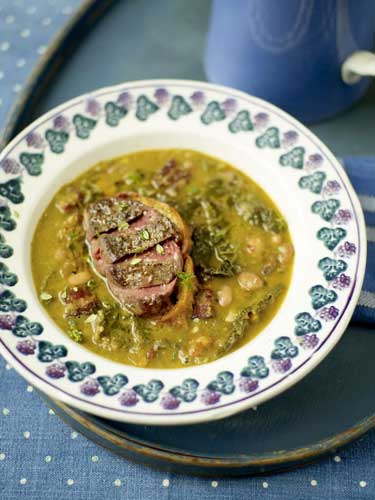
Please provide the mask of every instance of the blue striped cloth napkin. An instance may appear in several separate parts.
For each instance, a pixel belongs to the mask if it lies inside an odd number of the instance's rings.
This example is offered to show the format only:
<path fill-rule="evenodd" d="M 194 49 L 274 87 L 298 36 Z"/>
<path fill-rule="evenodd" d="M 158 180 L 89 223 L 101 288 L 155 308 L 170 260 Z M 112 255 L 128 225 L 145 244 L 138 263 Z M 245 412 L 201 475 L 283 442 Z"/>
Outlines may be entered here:
<path fill-rule="evenodd" d="M 364 213 L 366 225 L 368 246 L 367 247 L 367 264 L 365 278 L 361 294 L 353 317 L 353 321 L 364 323 L 375 323 L 375 157 L 357 157 L 347 156 L 341 161 L 344 167 L 360 200 Z"/>

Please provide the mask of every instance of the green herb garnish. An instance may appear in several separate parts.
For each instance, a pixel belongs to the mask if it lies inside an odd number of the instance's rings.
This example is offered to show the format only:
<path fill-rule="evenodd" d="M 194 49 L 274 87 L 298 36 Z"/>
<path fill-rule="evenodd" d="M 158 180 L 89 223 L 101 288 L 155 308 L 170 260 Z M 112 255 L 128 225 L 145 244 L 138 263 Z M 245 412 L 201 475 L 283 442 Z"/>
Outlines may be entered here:
<path fill-rule="evenodd" d="M 163 255 L 164 253 L 164 248 L 161 244 L 157 244 L 156 247 L 156 251 L 159 255 Z"/>
<path fill-rule="evenodd" d="M 43 301 L 50 301 L 53 297 L 52 295 L 46 292 L 42 292 L 40 295 L 40 299 Z"/>
<path fill-rule="evenodd" d="M 68 336 L 74 341 L 78 343 L 81 343 L 83 340 L 83 335 L 82 331 L 75 327 L 71 327 L 68 331 Z"/>
<path fill-rule="evenodd" d="M 87 283 L 87 288 L 89 288 L 91 290 L 95 289 L 97 286 L 97 284 L 95 280 L 94 279 L 90 279 Z"/>
<path fill-rule="evenodd" d="M 129 226 L 129 224 L 125 221 L 118 224 L 118 229 L 121 231 L 126 230 Z"/>
<path fill-rule="evenodd" d="M 143 260 L 140 258 L 133 258 L 130 263 L 131 265 L 135 265 L 141 262 Z"/>
<path fill-rule="evenodd" d="M 141 236 L 143 240 L 149 240 L 150 238 L 149 232 L 147 230 L 143 230 L 141 233 Z"/>
<path fill-rule="evenodd" d="M 182 285 L 187 287 L 188 288 L 192 288 L 192 279 L 196 276 L 192 273 L 186 272 L 178 272 L 176 275 L 179 280 L 179 283 Z"/>

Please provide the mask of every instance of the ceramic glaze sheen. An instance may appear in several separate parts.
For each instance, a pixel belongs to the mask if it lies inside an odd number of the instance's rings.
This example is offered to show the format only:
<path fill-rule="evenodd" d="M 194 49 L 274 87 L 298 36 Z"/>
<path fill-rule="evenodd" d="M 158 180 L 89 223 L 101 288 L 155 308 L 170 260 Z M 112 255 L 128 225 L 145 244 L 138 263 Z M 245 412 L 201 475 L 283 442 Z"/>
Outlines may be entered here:
<path fill-rule="evenodd" d="M 350 106 L 364 93 L 369 83 L 368 77 L 353 85 L 344 84 L 341 77 L 341 67 L 346 58 L 352 53 L 359 50 L 373 50 L 375 5 L 372 0 L 344 1 L 328 0 L 238 0 L 234 2 L 214 0 L 206 49 L 205 64 L 207 75 L 211 81 L 235 87 L 270 101 L 306 122 L 314 122 L 333 115 Z"/>

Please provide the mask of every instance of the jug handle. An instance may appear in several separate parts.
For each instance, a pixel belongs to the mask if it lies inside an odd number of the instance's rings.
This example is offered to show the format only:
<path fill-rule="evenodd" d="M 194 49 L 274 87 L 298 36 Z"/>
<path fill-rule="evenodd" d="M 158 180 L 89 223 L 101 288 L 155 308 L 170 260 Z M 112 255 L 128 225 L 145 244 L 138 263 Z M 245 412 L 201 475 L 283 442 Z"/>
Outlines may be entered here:
<path fill-rule="evenodd" d="M 349 85 L 352 85 L 359 82 L 362 77 L 369 76 L 375 76 L 375 54 L 371 52 L 367 51 L 356 51 L 349 56 L 344 62 L 341 69 L 341 75 L 344 82 Z"/>

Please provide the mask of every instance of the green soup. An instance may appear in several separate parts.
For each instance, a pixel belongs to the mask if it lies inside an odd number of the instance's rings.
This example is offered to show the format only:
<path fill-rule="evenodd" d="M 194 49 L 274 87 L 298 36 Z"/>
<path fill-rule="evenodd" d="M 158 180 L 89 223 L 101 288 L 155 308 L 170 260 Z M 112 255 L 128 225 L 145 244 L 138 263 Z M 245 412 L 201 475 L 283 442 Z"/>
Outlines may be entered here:
<path fill-rule="evenodd" d="M 253 181 L 234 167 L 224 162 L 195 151 L 177 149 L 142 151 L 98 163 L 72 182 L 62 187 L 55 195 L 43 214 L 37 226 L 32 243 L 32 269 L 37 292 L 43 305 L 50 316 L 64 332 L 89 350 L 115 361 L 142 367 L 174 368 L 210 362 L 244 345 L 257 335 L 271 320 L 280 306 L 290 282 L 293 259 L 293 248 L 286 222 L 269 196 Z M 192 230 L 192 256 L 198 286 L 210 290 L 212 297 L 213 316 L 206 319 L 187 317 L 178 322 L 160 322 L 157 317 L 142 318 L 132 315 L 115 300 L 108 289 L 105 280 L 96 273 L 92 267 L 82 223 L 84 208 L 93 201 L 125 191 L 132 191 L 168 203 L 177 210 Z M 79 294 L 83 287 L 95 300 L 95 310 L 71 318 L 66 301 L 67 293 Z M 155 186 L 155 176 L 171 159 L 186 173 L 171 184 L 160 182 Z M 178 273 L 180 285 L 189 288 L 190 273 Z"/>

